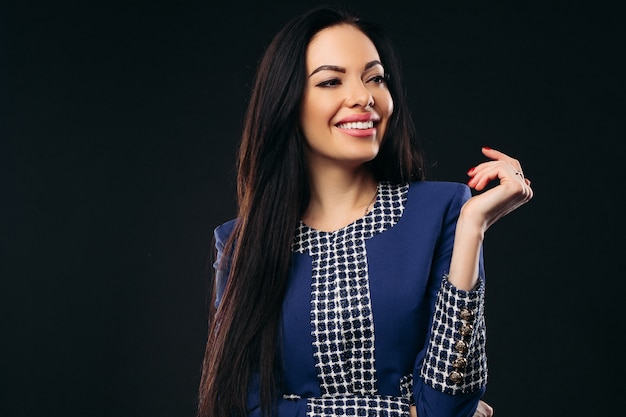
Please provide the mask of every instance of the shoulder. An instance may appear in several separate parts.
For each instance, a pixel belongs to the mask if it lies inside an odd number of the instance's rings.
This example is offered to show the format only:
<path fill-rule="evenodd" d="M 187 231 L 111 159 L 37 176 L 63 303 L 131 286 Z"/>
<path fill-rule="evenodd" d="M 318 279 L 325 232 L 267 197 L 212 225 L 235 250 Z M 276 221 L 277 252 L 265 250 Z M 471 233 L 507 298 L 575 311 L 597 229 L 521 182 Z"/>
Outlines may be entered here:
<path fill-rule="evenodd" d="M 425 194 L 451 196 L 460 193 L 470 193 L 469 187 L 465 184 L 457 182 L 443 181 L 417 181 L 409 183 L 409 188 L 411 192 Z"/>
<path fill-rule="evenodd" d="M 433 205 L 441 204 L 448 205 L 455 202 L 459 203 L 463 203 L 471 197 L 471 192 L 469 187 L 465 184 L 457 182 L 439 181 L 418 181 L 409 184 L 409 190 L 408 201 L 416 200 Z"/>
<path fill-rule="evenodd" d="M 217 226 L 214 230 L 214 235 L 218 246 L 223 246 L 228 239 L 232 233 L 235 227 L 236 223 L 236 219 L 231 219 Z"/>

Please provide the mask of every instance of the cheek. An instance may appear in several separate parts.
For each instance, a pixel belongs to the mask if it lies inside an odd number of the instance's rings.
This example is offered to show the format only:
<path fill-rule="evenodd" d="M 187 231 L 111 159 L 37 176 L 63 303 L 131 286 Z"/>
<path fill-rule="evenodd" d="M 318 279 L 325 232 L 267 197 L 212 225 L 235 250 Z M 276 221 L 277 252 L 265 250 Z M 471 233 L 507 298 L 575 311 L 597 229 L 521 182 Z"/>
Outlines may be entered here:
<path fill-rule="evenodd" d="M 309 99 L 304 101 L 301 108 L 300 113 L 300 124 L 306 135 L 308 129 L 314 124 L 315 112 L 314 107 Z"/>
<path fill-rule="evenodd" d="M 311 146 L 323 140 L 328 131 L 328 127 L 331 113 L 329 110 L 327 105 L 324 105 L 324 100 L 314 100 L 306 104 L 302 109 L 300 120 L 301 128 L 306 142 Z"/>
<path fill-rule="evenodd" d="M 393 113 L 394 109 L 394 105 L 393 100 L 390 95 L 387 95 L 380 103 L 379 110 L 380 108 L 381 115 L 385 121 L 386 126 Z"/>
<path fill-rule="evenodd" d="M 393 113 L 394 109 L 393 101 L 389 95 L 383 102 L 380 102 L 379 111 L 382 118 L 382 122 L 379 130 L 380 140 L 383 140 L 387 132 L 387 129 L 389 125 L 390 119 Z"/>
<path fill-rule="evenodd" d="M 388 94 L 387 97 L 387 104 L 386 109 L 387 117 L 390 117 L 392 114 L 394 110 L 394 105 L 393 100 L 390 94 Z"/>
<path fill-rule="evenodd" d="M 379 114 L 383 117 L 390 117 L 394 110 L 394 104 L 393 99 L 389 90 L 385 87 L 381 87 L 380 89 L 376 91 L 372 94 L 375 104 L 375 106 L 381 114 Z"/>
<path fill-rule="evenodd" d="M 334 112 L 327 100 L 319 99 L 309 99 L 309 101 L 302 107 L 301 120 L 304 125 L 310 125 L 317 126 L 321 123 L 330 120 L 334 113 Z"/>

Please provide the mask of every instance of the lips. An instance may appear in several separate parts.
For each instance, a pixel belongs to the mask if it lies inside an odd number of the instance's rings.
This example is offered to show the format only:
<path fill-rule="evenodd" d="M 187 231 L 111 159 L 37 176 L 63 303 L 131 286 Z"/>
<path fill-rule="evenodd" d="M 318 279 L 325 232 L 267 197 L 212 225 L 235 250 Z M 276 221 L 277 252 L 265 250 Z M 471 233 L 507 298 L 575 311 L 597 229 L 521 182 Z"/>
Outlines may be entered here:
<path fill-rule="evenodd" d="M 355 137 L 369 137 L 376 136 L 377 129 L 374 126 L 374 120 L 363 122 L 351 122 L 341 123 L 335 126 L 338 130 L 348 135 Z"/>
<path fill-rule="evenodd" d="M 374 123 L 373 119 L 368 121 L 362 122 L 348 122 L 337 124 L 337 128 L 342 129 L 359 129 L 357 130 L 371 129 L 374 127 Z"/>
<path fill-rule="evenodd" d="M 335 126 L 339 130 L 349 135 L 357 137 L 366 137 L 375 136 L 377 131 L 375 127 L 376 123 L 381 119 L 375 112 L 369 112 L 367 113 L 356 113 L 348 116 L 339 121 Z"/>

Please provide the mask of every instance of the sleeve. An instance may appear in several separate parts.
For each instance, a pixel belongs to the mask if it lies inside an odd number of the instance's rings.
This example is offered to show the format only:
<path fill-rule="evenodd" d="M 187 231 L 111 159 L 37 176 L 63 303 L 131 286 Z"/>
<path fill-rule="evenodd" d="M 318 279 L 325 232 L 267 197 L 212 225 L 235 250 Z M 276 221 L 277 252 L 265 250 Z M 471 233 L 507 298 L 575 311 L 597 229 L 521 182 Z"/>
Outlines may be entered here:
<path fill-rule="evenodd" d="M 215 271 L 215 309 L 219 306 L 222 300 L 228 280 L 231 266 L 231 260 L 228 256 L 229 252 L 225 250 L 228 241 L 233 231 L 236 222 L 232 220 L 215 228 L 214 232 L 216 255 L 213 263 L 213 267 Z M 281 396 L 275 405 L 274 415 L 280 417 L 305 417 L 307 414 L 307 399 L 285 398 Z M 248 390 L 248 417 L 262 417 L 261 407 L 260 409 L 259 386 L 258 375 L 254 375 L 251 380 Z"/>
<path fill-rule="evenodd" d="M 443 222 L 440 240 L 431 271 L 430 286 L 430 299 L 432 315 L 430 329 L 426 345 L 419 353 L 415 363 L 413 393 L 419 417 L 456 417 L 473 416 L 479 400 L 485 392 L 487 375 L 487 369 L 485 347 L 484 296 L 484 264 L 481 250 L 479 262 L 479 284 L 471 291 L 461 291 L 449 283 L 446 275 L 450 264 L 456 225 L 461 208 L 471 195 L 468 187 L 462 184 L 449 205 Z"/>
<path fill-rule="evenodd" d="M 213 266 L 215 270 L 215 301 L 214 305 L 216 309 L 219 305 L 223 296 L 230 271 L 230 258 L 224 258 L 226 255 L 225 246 L 234 228 L 234 221 L 232 220 L 219 226 L 214 229 L 214 234 L 216 254 Z"/>

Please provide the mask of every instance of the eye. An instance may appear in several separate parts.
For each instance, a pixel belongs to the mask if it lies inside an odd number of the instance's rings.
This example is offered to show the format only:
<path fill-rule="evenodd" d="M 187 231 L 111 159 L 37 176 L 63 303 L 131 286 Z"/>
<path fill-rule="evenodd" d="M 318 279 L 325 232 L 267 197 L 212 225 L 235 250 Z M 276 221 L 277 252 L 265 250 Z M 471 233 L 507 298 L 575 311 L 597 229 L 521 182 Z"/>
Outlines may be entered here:
<path fill-rule="evenodd" d="M 386 76 L 382 75 L 375 75 L 368 80 L 368 82 L 372 82 L 378 84 L 384 84 L 386 81 Z"/>
<path fill-rule="evenodd" d="M 318 87 L 323 87 L 330 88 L 335 87 L 341 85 L 341 81 L 337 78 L 333 78 L 333 79 L 326 80 L 321 82 L 316 85 Z"/>

